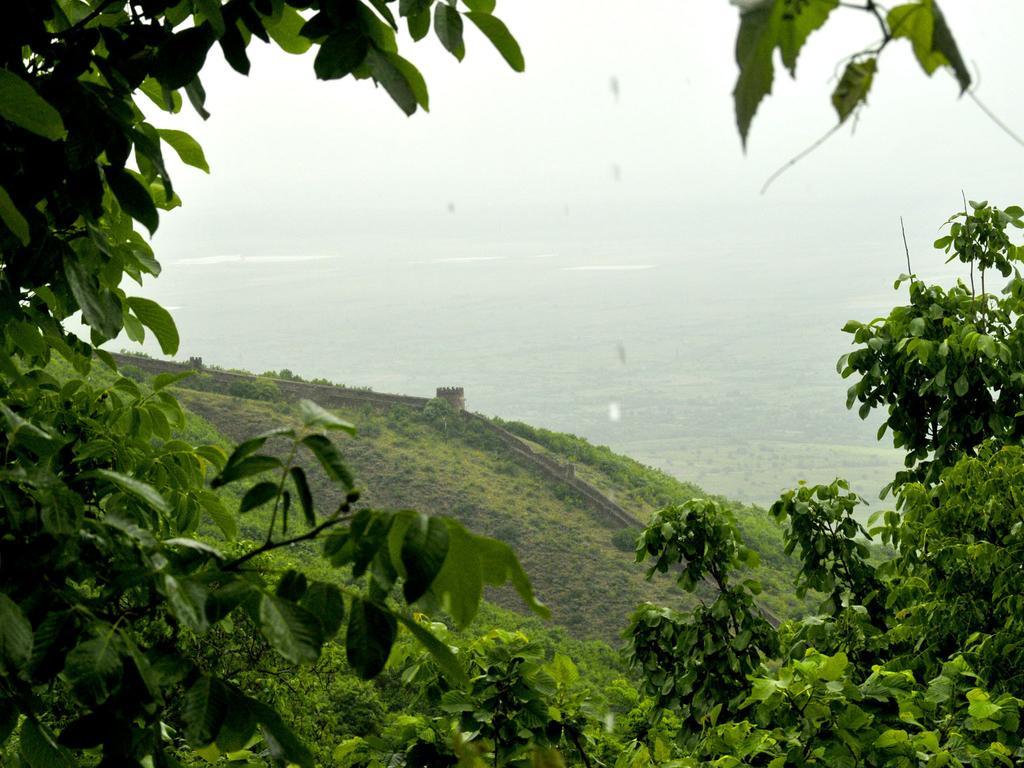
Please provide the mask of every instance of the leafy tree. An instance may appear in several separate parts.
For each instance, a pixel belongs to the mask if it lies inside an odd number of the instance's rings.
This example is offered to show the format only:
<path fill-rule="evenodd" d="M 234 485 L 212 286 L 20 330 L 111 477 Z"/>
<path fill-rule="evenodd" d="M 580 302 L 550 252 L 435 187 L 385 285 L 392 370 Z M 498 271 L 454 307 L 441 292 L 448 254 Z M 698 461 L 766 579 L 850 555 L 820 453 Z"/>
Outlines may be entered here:
<path fill-rule="evenodd" d="M 436 714 L 404 721 L 415 728 L 403 728 L 398 738 L 350 740 L 335 753 L 350 766 L 395 764 L 406 765 L 438 765 L 471 764 L 474 758 L 494 766 L 523 766 L 560 758 L 559 752 L 585 766 L 591 766 L 590 752 L 596 739 L 591 727 L 599 714 L 588 693 L 580 683 L 580 671 L 568 656 L 557 653 L 548 661 L 542 649 L 522 632 L 492 629 L 474 639 L 456 652 L 465 669 L 467 682 L 461 685 L 442 675 L 436 659 L 408 646 L 394 659 L 405 681 L 411 683 Z M 451 642 L 443 626 L 433 625 L 431 632 Z"/>
<path fill-rule="evenodd" d="M 848 390 L 848 408 L 859 402 L 859 415 L 865 419 L 872 409 L 884 407 L 888 413 L 879 431 L 879 438 L 890 429 L 895 447 L 905 449 L 907 470 L 896 475 L 896 485 L 917 478 L 934 483 L 942 469 L 989 438 L 1002 442 L 1018 442 L 1024 434 L 1020 400 L 1024 394 L 1024 333 L 1017 320 L 1024 311 L 1024 286 L 1016 270 L 1022 255 L 1006 234 L 1009 227 L 1024 228 L 1024 209 L 1014 205 L 1003 210 L 972 201 L 970 208 L 948 220 L 949 234 L 938 239 L 935 245 L 969 268 L 970 284 L 960 280 L 950 288 L 926 284 L 912 275 L 901 276 L 895 287 L 908 283 L 910 304 L 894 308 L 888 316 L 866 323 L 851 321 L 844 327 L 859 348 L 841 358 L 837 367 L 844 377 L 858 377 Z M 1013 275 L 1001 296 L 987 292 L 985 278 L 994 268 L 1005 277 Z M 976 291 L 975 272 L 980 275 L 980 292 Z"/>
<path fill-rule="evenodd" d="M 427 87 L 417 69 L 397 52 L 398 19 L 381 0 L 139 0 L 34 0 L 6 7 L 0 34 L 0 394 L 0 498 L 0 747 L 14 735 L 9 761 L 37 768 L 73 764 L 79 758 L 105 765 L 174 766 L 179 734 L 193 750 L 235 753 L 257 742 L 274 762 L 311 766 L 314 758 L 272 706 L 189 651 L 185 638 L 249 621 L 269 648 L 293 665 L 314 663 L 332 638 L 343 637 L 347 661 L 364 678 L 381 672 L 400 624 L 432 652 L 449 675 L 463 676 L 449 649 L 411 619 L 408 604 L 447 611 L 460 626 L 472 621 L 485 584 L 513 583 L 535 611 L 543 612 L 510 549 L 497 541 L 472 535 L 452 520 L 365 508 L 331 433 L 353 433 L 355 428 L 312 403 L 303 403 L 301 423 L 247 440 L 230 452 L 174 439 L 184 415 L 168 388 L 176 377 L 158 376 L 150 389 L 116 372 L 116 364 L 100 345 L 123 333 L 136 342 L 151 332 L 165 354 L 175 354 L 180 340 L 171 315 L 152 300 L 129 295 L 123 280 L 157 276 L 161 268 L 135 221 L 153 234 L 162 212 L 179 205 L 163 158 L 168 147 L 186 164 L 208 171 L 203 151 L 189 135 L 150 123 L 147 112 L 178 113 L 185 98 L 206 118 L 200 73 L 211 46 L 219 45 L 231 67 L 244 74 L 250 69 L 246 49 L 254 36 L 294 54 L 316 47 L 316 77 L 372 79 L 408 114 L 428 105 Z M 479 28 L 515 70 L 524 68 L 520 50 L 487 1 L 464 5 L 403 1 L 397 9 L 414 40 L 434 34 L 457 59 L 464 55 L 463 18 Z M 267 552 L 320 539 L 327 562 L 350 576 L 320 579 L 294 569 L 267 580 L 257 563 Z M 227 490 L 238 489 L 240 514 L 268 520 L 263 542 L 218 547 L 197 537 L 201 525 L 213 523 L 230 542 L 239 526 Z M 335 487 L 329 498 L 314 498 L 297 457 L 304 453 L 318 462 Z M 89 342 L 64 329 L 64 321 L 79 314 L 90 332 Z M 97 358 L 111 370 L 107 383 L 84 378 Z M 57 377 L 47 370 L 56 352 L 77 374 Z M 268 442 L 286 455 L 263 451 Z"/>
<path fill-rule="evenodd" d="M 795 587 L 825 594 L 820 614 L 782 625 L 777 653 L 763 642 L 760 655 L 739 656 L 723 609 L 721 625 L 701 622 L 721 601 L 686 614 L 644 605 L 632 619 L 629 652 L 656 704 L 693 719 L 670 753 L 658 755 L 635 741 L 622 760 L 623 768 L 651 765 L 810 766 L 1018 765 L 1024 758 L 1020 717 L 1024 635 L 1020 618 L 1024 556 L 1020 537 L 1024 522 L 1020 492 L 1024 461 L 1017 421 L 1022 405 L 1017 328 L 1021 316 L 1019 250 L 1010 240 L 1006 227 L 1018 225 L 1022 210 L 977 204 L 949 220 L 950 232 L 935 244 L 969 266 L 971 281 L 946 290 L 905 275 L 897 284 L 910 283 L 911 304 L 871 323 L 849 323 L 857 349 L 839 362 L 844 375 L 860 374 L 850 399 L 861 398 L 863 415 L 881 403 L 888 406 L 888 426 L 907 453 L 907 468 L 895 481 L 896 505 L 869 534 L 853 516 L 861 500 L 843 480 L 786 491 L 770 511 L 785 527 L 786 548 L 802 563 Z M 678 567 L 680 585 L 692 589 L 709 573 L 726 595 L 720 575 L 742 560 L 743 543 L 708 501 L 692 501 L 660 512 L 639 540 L 638 558 L 657 557 L 651 572 Z M 973 275 L 994 269 L 1010 279 L 1000 298 L 973 289 Z M 866 540 L 877 534 L 897 551 L 891 559 L 873 561 Z"/>
<path fill-rule="evenodd" d="M 627 633 L 627 661 L 643 675 L 645 692 L 655 699 L 658 707 L 674 709 L 693 725 L 712 713 L 733 710 L 743 699 L 747 677 L 766 655 L 773 655 L 778 648 L 775 632 L 753 601 L 761 586 L 751 578 L 737 582 L 734 573 L 743 567 L 756 567 L 757 554 L 743 545 L 730 513 L 714 500 L 695 499 L 660 510 L 637 542 L 636 559 L 656 558 L 647 575 L 678 568 L 677 584 L 690 593 L 709 581 L 718 593 L 710 605 L 702 604 L 686 614 L 648 604 L 641 606 L 631 618 Z"/>

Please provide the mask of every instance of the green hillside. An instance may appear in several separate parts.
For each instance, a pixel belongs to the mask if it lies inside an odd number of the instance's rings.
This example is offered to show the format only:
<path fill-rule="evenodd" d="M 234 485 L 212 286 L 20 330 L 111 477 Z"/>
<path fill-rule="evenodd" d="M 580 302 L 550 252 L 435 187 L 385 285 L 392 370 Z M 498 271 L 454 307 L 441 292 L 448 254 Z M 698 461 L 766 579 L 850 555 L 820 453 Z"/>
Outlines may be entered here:
<path fill-rule="evenodd" d="M 553 619 L 579 638 L 601 638 L 615 643 L 631 610 L 643 600 L 684 608 L 694 599 L 664 580 L 645 581 L 643 568 L 633 563 L 632 544 L 636 530 L 624 529 L 593 510 L 574 489 L 539 472 L 514 453 L 478 420 L 442 408 L 351 404 L 331 409 L 358 427 L 358 437 L 344 439 L 342 449 L 363 493 L 361 502 L 375 507 L 408 508 L 455 517 L 473 530 L 502 539 L 514 547 L 540 596 L 552 609 Z M 494 420 L 525 440 L 536 452 L 575 463 L 577 474 L 642 521 L 663 505 L 702 495 L 701 489 L 570 435 Z M 177 394 L 190 415 L 191 437 L 236 442 L 295 420 L 295 405 L 287 401 L 272 378 L 255 377 L 230 385 L 234 395 L 209 390 L 225 388 L 202 374 L 182 381 Z M 792 567 L 783 556 L 778 531 L 762 509 L 733 503 L 732 508 L 748 540 L 763 555 L 759 577 L 767 587 L 761 603 L 775 614 L 786 615 L 797 607 L 790 588 Z M 316 466 L 307 467 L 315 493 L 330 494 L 330 485 Z M 512 608 L 520 605 L 512 593 L 492 592 L 489 599 Z M 254 518 L 253 536 L 259 526 Z"/>

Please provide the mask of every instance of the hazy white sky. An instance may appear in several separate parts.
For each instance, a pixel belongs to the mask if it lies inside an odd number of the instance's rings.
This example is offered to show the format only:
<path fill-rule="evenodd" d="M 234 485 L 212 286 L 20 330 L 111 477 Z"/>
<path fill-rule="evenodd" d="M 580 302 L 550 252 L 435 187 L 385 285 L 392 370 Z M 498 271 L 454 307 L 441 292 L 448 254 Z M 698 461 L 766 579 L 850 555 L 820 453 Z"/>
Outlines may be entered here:
<path fill-rule="evenodd" d="M 829 29 L 814 34 L 801 58 L 795 83 L 783 72 L 755 120 L 748 154 L 743 155 L 733 121 L 731 93 L 736 71 L 733 55 L 738 10 L 724 0 L 646 0 L 642 2 L 503 0 L 497 10 L 520 40 L 528 63 L 525 75 L 513 74 L 486 41 L 467 24 L 467 57 L 458 65 L 432 37 L 416 45 L 407 40 L 403 52 L 423 70 L 430 88 L 432 110 L 407 119 L 382 91 L 366 81 L 315 81 L 311 55 L 292 57 L 253 41 L 253 73 L 246 79 L 227 69 L 215 48 L 204 76 L 212 118 L 205 125 L 191 114 L 171 121 L 192 130 L 205 147 L 214 173 L 179 172 L 176 181 L 186 206 L 165 219 L 156 245 L 166 259 L 240 251 L 333 251 L 345 248 L 346 236 L 409 226 L 428 236 L 463 237 L 485 222 L 489 235 L 539 227 L 550 217 L 575 216 L 581 232 L 648 227 L 667 218 L 699 229 L 715 228 L 738 244 L 786 242 L 884 230 L 887 237 L 901 214 L 907 218 L 912 244 L 923 249 L 959 198 L 960 189 L 1007 204 L 1021 198 L 1018 178 L 1024 154 L 967 99 L 958 99 L 954 80 L 942 72 L 926 79 L 904 44 L 893 44 L 883 57 L 868 107 L 852 136 L 846 129 L 778 181 L 765 198 L 757 193 L 769 173 L 828 129 L 835 120 L 828 99 L 837 60 L 876 39 L 877 29 L 868 14 L 839 8 Z M 966 59 L 982 73 L 980 95 L 1004 120 L 1024 132 L 1016 55 L 1024 10 L 1019 0 L 949 0 L 943 6 Z M 617 102 L 609 85 L 613 76 L 621 88 Z"/>

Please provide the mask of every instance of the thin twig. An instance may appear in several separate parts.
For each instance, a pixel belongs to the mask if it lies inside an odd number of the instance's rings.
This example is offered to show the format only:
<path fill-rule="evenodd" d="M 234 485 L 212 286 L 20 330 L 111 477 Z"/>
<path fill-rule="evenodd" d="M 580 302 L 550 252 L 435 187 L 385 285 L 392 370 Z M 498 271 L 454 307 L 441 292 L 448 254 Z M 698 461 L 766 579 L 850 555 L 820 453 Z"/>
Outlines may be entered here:
<path fill-rule="evenodd" d="M 796 155 L 768 177 L 761 189 L 760 194 L 764 194 L 772 183 L 780 176 L 819 147 L 841 128 L 843 124 L 839 123 L 805 149 Z"/>
<path fill-rule="evenodd" d="M 983 103 L 972 89 L 966 92 L 967 96 L 978 106 L 989 119 L 1015 142 L 1024 148 L 1024 139 L 1016 133 L 1008 126 L 990 109 Z"/>
<path fill-rule="evenodd" d="M 580 742 L 579 736 L 575 730 L 576 729 L 570 729 L 570 736 L 578 753 L 581 757 L 585 765 L 585 768 L 592 768 L 591 763 L 587 755 Z"/>
<path fill-rule="evenodd" d="M 287 460 L 282 470 L 282 474 L 277 489 L 269 527 L 265 544 L 271 541 L 285 483 L 290 471 L 292 463 L 298 450 L 298 441 L 293 441 L 291 451 Z M 286 534 L 286 518 L 282 526 L 282 534 Z"/>
<path fill-rule="evenodd" d="M 874 0 L 868 0 L 864 9 L 872 14 L 876 19 L 881 29 L 883 36 L 883 47 L 891 38 L 892 32 L 888 27 L 886 20 Z"/>
<path fill-rule="evenodd" d="M 972 258 L 970 262 L 970 278 L 972 301 L 972 309 L 973 307 L 973 301 L 976 297 L 975 294 L 974 271 L 974 262 Z M 969 215 L 968 210 L 968 206 L 964 190 L 961 190 L 964 207 L 965 224 L 964 225 L 966 229 Z"/>
<path fill-rule="evenodd" d="M 237 570 L 240 565 L 261 554 L 276 549 L 316 538 L 325 530 L 348 520 L 349 516 L 337 515 L 325 521 L 301 535 L 289 539 L 272 542 L 266 542 L 261 546 L 222 566 L 221 571 L 227 571 Z"/>
<path fill-rule="evenodd" d="M 905 248 L 907 263 L 908 276 L 912 275 L 912 271 L 910 258 L 909 249 L 907 242 L 903 218 L 904 217 L 900 216 L 901 229 Z"/>

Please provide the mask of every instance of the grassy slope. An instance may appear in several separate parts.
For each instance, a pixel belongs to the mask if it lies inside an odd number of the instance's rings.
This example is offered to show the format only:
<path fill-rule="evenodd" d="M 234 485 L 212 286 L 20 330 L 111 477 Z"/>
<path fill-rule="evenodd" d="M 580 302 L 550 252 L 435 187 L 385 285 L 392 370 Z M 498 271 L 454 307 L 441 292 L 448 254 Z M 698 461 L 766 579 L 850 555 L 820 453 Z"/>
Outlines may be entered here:
<path fill-rule="evenodd" d="M 595 446 L 577 436 L 530 426 L 522 423 L 497 420 L 506 429 L 528 441 L 534 449 L 561 460 L 575 463 L 577 475 L 597 487 L 640 519 L 645 520 L 658 509 L 690 498 L 712 496 L 730 509 L 747 543 L 759 552 L 762 561 L 757 576 L 764 584 L 766 591 L 761 602 L 781 616 L 796 614 L 805 606 L 793 596 L 792 581 L 795 571 L 795 562 L 784 554 L 780 529 L 763 508 L 708 494 L 696 485 L 680 481 L 657 469 L 616 453 L 604 446 Z"/>
<path fill-rule="evenodd" d="M 683 608 L 693 600 L 662 578 L 648 583 L 643 577 L 643 567 L 633 564 L 626 535 L 607 526 L 570 491 L 517 462 L 493 436 L 468 420 L 456 419 L 442 425 L 405 406 L 382 409 L 353 407 L 335 410 L 360 428 L 359 437 L 343 442 L 343 453 L 357 477 L 366 503 L 380 507 L 411 507 L 425 512 L 452 515 L 473 530 L 503 539 L 514 547 L 542 599 L 552 607 L 555 620 L 577 636 L 615 640 L 631 610 L 643 599 Z M 605 450 L 586 446 L 605 455 L 604 461 L 577 461 L 580 474 L 642 518 L 658 506 L 700 495 L 700 490 Z M 281 402 L 264 402 L 181 388 L 178 393 L 183 405 L 233 443 L 294 419 L 293 407 Z M 773 587 L 764 601 L 776 611 L 787 609 L 788 579 L 773 567 L 781 553 L 778 537 L 760 536 L 754 543 L 768 555 L 762 579 Z M 743 527 L 764 533 L 764 514 L 736 506 Z M 503 606 L 519 607 L 513 594 L 497 590 L 489 597 Z M 310 470 L 314 493 L 331 493 L 329 485 L 316 470 Z M 536 429 L 537 450 L 549 450 L 554 434 Z M 586 444 L 570 436 L 558 435 L 559 439 L 573 441 L 577 448 Z M 550 450 L 565 458 L 566 451 Z"/>
<path fill-rule="evenodd" d="M 487 434 L 444 432 L 412 410 L 399 407 L 385 411 L 336 409 L 338 414 L 359 425 L 360 437 L 343 441 L 342 450 L 363 491 L 362 501 L 375 507 L 412 508 L 429 513 L 452 515 L 473 530 L 500 538 L 514 547 L 542 600 L 551 606 L 555 620 L 579 636 L 612 640 L 621 630 L 632 607 L 646 599 L 682 607 L 687 597 L 665 582 L 646 583 L 630 555 L 614 548 L 611 529 L 605 527 L 568 493 L 511 459 L 505 450 L 489 443 Z M 183 389 L 178 393 L 184 406 L 220 430 L 229 440 L 238 441 L 294 419 L 292 408 L 282 403 L 266 403 Z M 314 494 L 331 494 L 331 489 L 319 471 L 309 467 Z M 503 606 L 518 607 L 513 594 L 497 590 L 489 597 Z"/>

